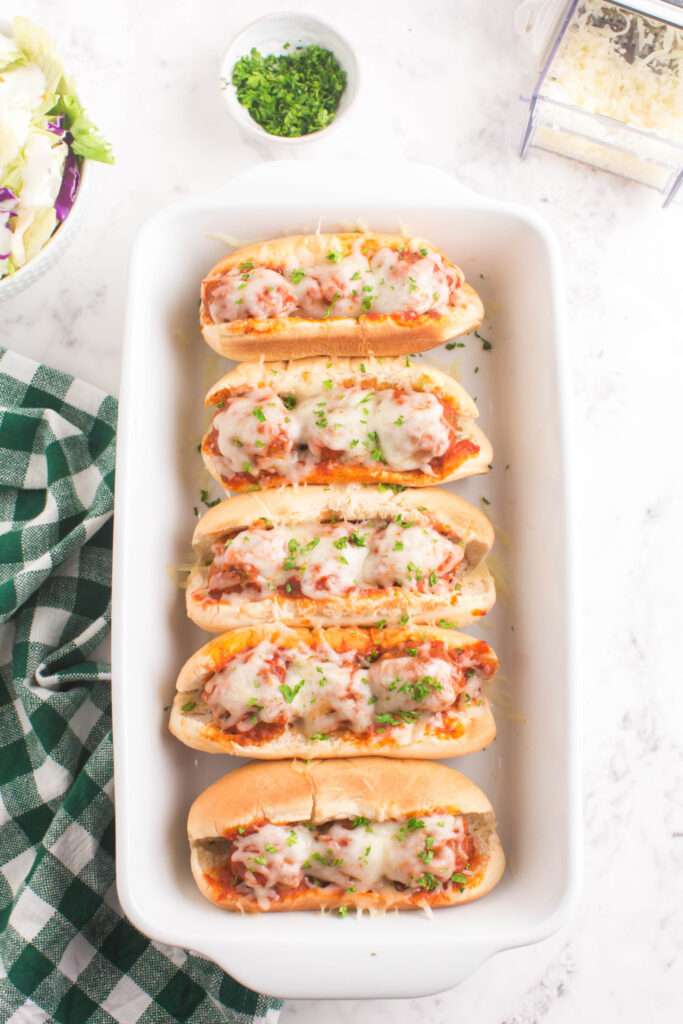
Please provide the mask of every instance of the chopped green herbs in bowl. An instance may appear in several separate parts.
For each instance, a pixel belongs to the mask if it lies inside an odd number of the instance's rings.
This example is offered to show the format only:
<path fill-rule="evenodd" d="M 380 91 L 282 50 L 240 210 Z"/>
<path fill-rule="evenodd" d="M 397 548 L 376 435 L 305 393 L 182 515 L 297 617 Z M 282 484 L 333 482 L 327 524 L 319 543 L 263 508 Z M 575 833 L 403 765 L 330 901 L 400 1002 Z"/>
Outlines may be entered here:
<path fill-rule="evenodd" d="M 245 132 L 278 143 L 295 144 L 317 137 L 337 124 L 350 107 L 357 93 L 358 69 L 352 49 L 339 33 L 319 19 L 308 15 L 284 14 L 265 16 L 244 29 L 232 43 L 223 60 L 221 81 L 228 108 Z"/>
<path fill-rule="evenodd" d="M 317 45 L 294 47 L 289 53 L 263 55 L 255 48 L 237 61 L 232 72 L 232 83 L 236 89 L 238 101 L 247 109 L 254 120 L 272 136 L 299 137 L 324 129 L 334 120 L 347 80 L 346 73 L 332 52 Z M 291 49 L 285 43 L 283 49 Z"/>

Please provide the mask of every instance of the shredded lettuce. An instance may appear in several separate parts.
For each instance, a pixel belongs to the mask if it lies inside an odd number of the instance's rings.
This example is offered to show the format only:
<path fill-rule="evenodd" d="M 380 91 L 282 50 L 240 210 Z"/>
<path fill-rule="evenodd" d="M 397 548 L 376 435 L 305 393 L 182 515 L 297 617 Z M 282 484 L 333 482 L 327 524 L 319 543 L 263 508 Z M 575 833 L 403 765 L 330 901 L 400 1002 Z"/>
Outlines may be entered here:
<path fill-rule="evenodd" d="M 12 24 L 14 38 L 18 47 L 30 62 L 34 63 L 42 70 L 46 80 L 46 92 L 51 95 L 58 91 L 58 86 L 64 75 L 63 66 L 47 33 L 24 17 L 14 17 Z"/>
<path fill-rule="evenodd" d="M 0 34 L 0 73 L 5 72 L 26 63 L 26 58 L 20 51 L 13 40 L 3 34 Z"/>
<path fill-rule="evenodd" d="M 57 216 L 54 207 L 45 207 L 36 211 L 35 215 L 31 224 L 24 233 L 23 240 L 25 258 L 26 262 L 30 261 L 44 246 L 54 232 L 57 225 Z"/>
<path fill-rule="evenodd" d="M 2 180 L 0 178 L 0 187 L 11 189 L 13 193 L 18 194 L 21 190 L 23 183 L 23 177 L 22 170 L 24 162 L 23 154 L 19 152 L 19 155 L 9 164 L 4 168 Z"/>
<path fill-rule="evenodd" d="M 49 112 L 51 114 L 64 114 L 69 131 L 73 139 L 71 144 L 73 150 L 78 156 L 110 164 L 114 164 L 114 157 L 110 144 L 102 137 L 94 124 L 89 118 L 68 80 L 64 78 L 62 85 L 64 92 L 59 95 L 57 102 Z"/>
<path fill-rule="evenodd" d="M 46 99 L 36 114 L 64 115 L 67 129 L 73 137 L 72 148 L 74 153 L 81 157 L 111 164 L 115 162 L 110 144 L 104 139 L 88 116 L 76 93 L 72 80 L 66 76 L 62 64 L 48 35 L 40 28 L 25 18 L 18 17 L 13 20 L 14 37 L 18 46 L 28 60 L 39 66 L 46 78 Z"/>

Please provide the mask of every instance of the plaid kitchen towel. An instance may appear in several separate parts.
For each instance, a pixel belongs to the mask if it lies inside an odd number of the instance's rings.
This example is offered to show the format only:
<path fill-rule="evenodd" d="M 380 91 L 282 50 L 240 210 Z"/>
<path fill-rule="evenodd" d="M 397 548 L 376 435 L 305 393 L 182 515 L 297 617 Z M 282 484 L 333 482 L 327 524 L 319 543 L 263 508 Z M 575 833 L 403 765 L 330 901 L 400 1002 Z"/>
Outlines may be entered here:
<path fill-rule="evenodd" d="M 108 665 L 95 660 L 96 649 L 108 632 L 109 618 L 116 400 L 71 377 L 0 349 L 0 796 L 0 949 L 3 971 L 0 983 L 0 1019 L 6 1024 L 105 1022 L 276 1022 L 280 1003 L 250 992 L 203 958 L 147 940 L 125 920 L 116 896 L 114 862 L 113 773 Z"/>

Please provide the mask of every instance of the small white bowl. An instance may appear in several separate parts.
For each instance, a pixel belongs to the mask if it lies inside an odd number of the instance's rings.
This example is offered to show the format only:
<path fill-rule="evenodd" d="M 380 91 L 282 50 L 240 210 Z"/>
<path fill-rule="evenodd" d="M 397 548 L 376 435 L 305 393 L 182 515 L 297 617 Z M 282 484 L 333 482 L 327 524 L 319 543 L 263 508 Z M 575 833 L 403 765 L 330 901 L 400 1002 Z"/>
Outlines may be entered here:
<path fill-rule="evenodd" d="M 76 233 L 82 219 L 85 201 L 86 184 L 89 179 L 89 173 L 86 169 L 87 160 L 82 160 L 80 168 L 80 181 L 73 205 L 67 217 L 58 227 L 42 249 L 33 258 L 13 274 L 0 279 L 0 302 L 14 297 L 38 279 L 58 261 Z M 5 21 L 0 21 L 0 32 L 11 37 L 12 31 L 11 25 Z"/>
<path fill-rule="evenodd" d="M 315 140 L 328 133 L 347 115 L 357 96 L 360 77 L 358 63 L 350 45 L 340 33 L 325 22 L 314 16 L 292 12 L 283 12 L 262 17 L 251 23 L 234 38 L 223 59 L 221 67 L 222 90 L 228 109 L 242 130 L 261 141 L 274 142 L 289 146 Z M 248 111 L 238 100 L 235 88 L 232 84 L 232 71 L 236 62 L 254 48 L 262 54 L 288 53 L 296 46 L 316 44 L 332 52 L 347 75 L 346 87 L 343 93 L 334 119 L 327 127 L 303 136 L 289 137 L 274 135 L 266 131 L 253 119 Z M 287 51 L 283 49 L 285 42 L 291 44 Z"/>

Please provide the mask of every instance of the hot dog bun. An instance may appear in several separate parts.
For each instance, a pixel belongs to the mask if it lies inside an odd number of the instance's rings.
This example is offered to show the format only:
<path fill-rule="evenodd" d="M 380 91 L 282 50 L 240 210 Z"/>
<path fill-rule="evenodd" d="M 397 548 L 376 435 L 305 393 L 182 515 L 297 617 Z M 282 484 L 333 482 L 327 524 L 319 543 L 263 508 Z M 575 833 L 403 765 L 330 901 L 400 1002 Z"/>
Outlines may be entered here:
<path fill-rule="evenodd" d="M 331 315 L 322 320 L 294 315 L 269 319 L 253 317 L 215 324 L 210 313 L 210 293 L 217 280 L 232 270 L 248 265 L 274 267 L 289 265 L 306 268 L 318 262 L 324 262 L 331 248 L 346 253 L 361 239 L 370 247 L 394 249 L 427 245 L 434 252 L 438 251 L 423 240 L 392 234 L 369 234 L 346 232 L 338 234 L 320 234 L 292 236 L 253 244 L 234 251 L 214 266 L 203 281 L 201 289 L 200 327 L 207 343 L 219 354 L 238 361 L 258 359 L 262 355 L 266 360 L 293 359 L 323 355 L 332 356 L 397 355 L 425 351 L 449 339 L 471 332 L 479 327 L 484 315 L 483 305 L 477 292 L 465 282 L 458 289 L 456 302 L 443 314 L 430 313 L 417 316 L 362 314 L 357 318 Z M 444 263 L 464 282 L 463 272 L 439 253 Z"/>
<path fill-rule="evenodd" d="M 256 486 L 272 488 L 297 482 L 328 485 L 337 483 L 392 484 L 413 487 L 431 486 L 487 472 L 492 464 L 493 452 L 490 442 L 475 422 L 478 412 L 476 404 L 468 393 L 454 378 L 432 366 L 402 358 L 368 359 L 337 359 L 313 358 L 284 363 L 243 363 L 222 377 L 209 391 L 204 402 L 208 408 L 221 407 L 232 395 L 271 387 L 278 395 L 294 395 L 298 402 L 322 393 L 323 380 L 327 387 L 364 386 L 377 389 L 392 388 L 432 393 L 457 415 L 459 441 L 469 444 L 469 450 L 450 464 L 444 461 L 444 468 L 433 472 L 395 469 L 378 461 L 369 465 L 338 462 L 315 465 L 300 476 L 259 476 Z M 229 490 L 253 490 L 256 483 L 248 478 L 229 483 L 223 478 L 211 449 L 209 430 L 203 438 L 201 449 L 207 470 L 220 485 Z"/>
<path fill-rule="evenodd" d="M 371 625 L 381 620 L 394 625 L 407 616 L 412 623 L 435 623 L 444 618 L 457 627 L 469 624 L 490 610 L 495 600 L 495 585 L 489 570 L 481 563 L 493 544 L 494 530 L 483 512 L 449 491 L 432 488 L 399 492 L 373 487 L 332 485 L 328 487 L 310 486 L 242 494 L 225 500 L 205 513 L 196 526 L 192 543 L 198 560 L 186 584 L 187 615 L 201 628 L 213 633 L 245 625 L 272 622 L 304 626 Z M 468 568 L 451 593 L 438 595 L 400 587 L 313 598 L 274 592 L 255 600 L 244 597 L 234 601 L 211 597 L 208 591 L 208 566 L 212 545 L 227 534 L 264 520 L 276 527 L 315 524 L 332 519 L 350 522 L 396 518 L 397 514 L 419 525 L 431 526 L 455 538 L 464 549 Z"/>
<path fill-rule="evenodd" d="M 431 730 L 418 722 L 405 724 L 398 730 L 380 731 L 357 735 L 347 730 L 318 739 L 308 738 L 297 723 L 285 726 L 278 734 L 251 739 L 248 732 L 224 731 L 214 721 L 207 706 L 201 702 L 201 691 L 206 681 L 236 656 L 255 647 L 264 640 L 283 648 L 329 645 L 334 651 L 387 651 L 402 645 L 433 641 L 455 649 L 477 647 L 494 675 L 498 662 L 495 653 L 482 641 L 454 631 L 431 626 L 393 629 L 331 628 L 314 630 L 270 625 L 232 630 L 214 638 L 197 651 L 184 665 L 177 679 L 177 693 L 172 706 L 168 729 L 184 744 L 198 750 L 268 760 L 296 757 L 311 758 L 344 758 L 362 755 L 392 755 L 409 758 L 449 758 L 480 750 L 492 743 L 496 733 L 495 721 L 487 699 L 464 710 L 449 730 L 442 727 Z"/>
<path fill-rule="evenodd" d="M 415 816 L 445 813 L 466 815 L 484 859 L 476 881 L 460 891 L 454 887 L 433 892 L 403 891 L 386 882 L 373 891 L 348 892 L 334 885 L 287 892 L 269 907 L 270 911 L 316 910 L 341 906 L 384 909 L 415 909 L 423 906 L 442 907 L 469 902 L 488 893 L 500 881 L 506 860 L 495 827 L 494 812 L 486 795 L 464 775 L 446 766 L 426 761 L 360 757 L 340 762 L 288 761 L 243 766 L 221 778 L 195 800 L 187 821 L 193 876 L 204 897 L 226 909 L 255 912 L 260 909 L 255 899 L 217 886 L 211 871 L 225 854 L 220 848 L 221 837 L 264 823 L 287 825 L 306 823 L 316 825 L 362 817 L 372 822 L 400 821 Z"/>

